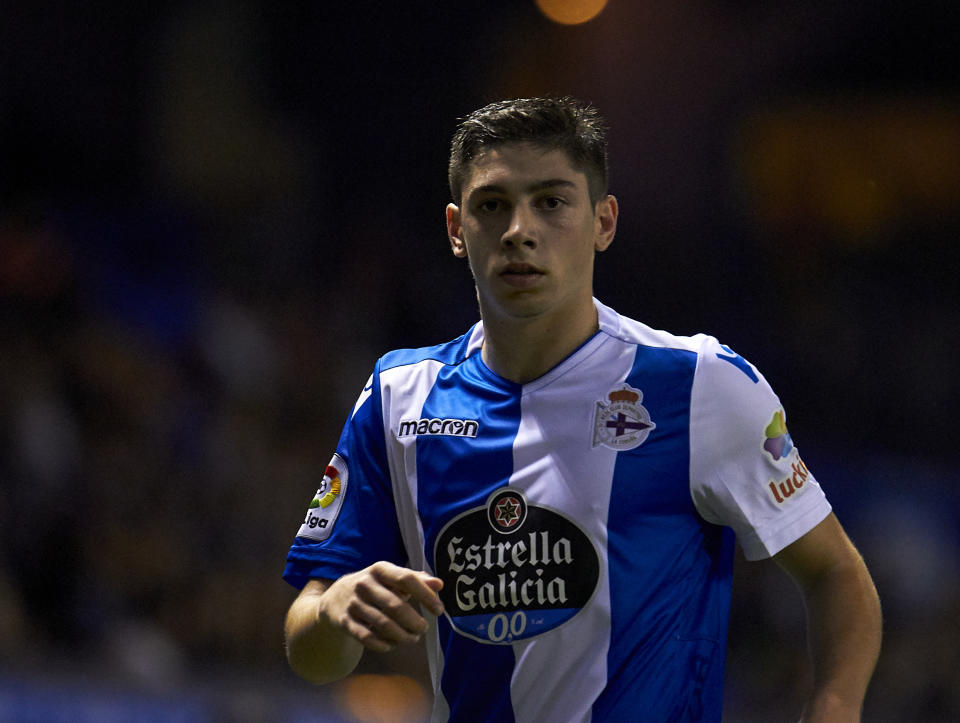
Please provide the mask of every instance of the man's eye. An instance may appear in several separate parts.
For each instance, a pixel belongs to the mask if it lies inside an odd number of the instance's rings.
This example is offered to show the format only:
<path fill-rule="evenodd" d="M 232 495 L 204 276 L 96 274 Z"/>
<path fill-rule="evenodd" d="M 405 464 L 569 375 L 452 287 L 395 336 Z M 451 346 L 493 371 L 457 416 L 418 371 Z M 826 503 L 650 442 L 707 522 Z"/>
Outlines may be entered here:
<path fill-rule="evenodd" d="M 478 210 L 485 213 L 490 213 L 494 212 L 500 208 L 500 201 L 495 199 L 488 199 L 481 202 L 478 207 Z"/>
<path fill-rule="evenodd" d="M 561 207 L 564 203 L 563 199 L 557 197 L 551 196 L 545 198 L 541 200 L 541 205 L 548 209 L 556 209 Z"/>

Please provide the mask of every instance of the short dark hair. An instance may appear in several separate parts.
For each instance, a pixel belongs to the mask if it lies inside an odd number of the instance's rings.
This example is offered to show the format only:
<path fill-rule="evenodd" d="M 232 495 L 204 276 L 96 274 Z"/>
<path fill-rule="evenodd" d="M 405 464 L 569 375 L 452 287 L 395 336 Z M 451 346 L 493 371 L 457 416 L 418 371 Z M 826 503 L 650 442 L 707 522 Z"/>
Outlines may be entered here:
<path fill-rule="evenodd" d="M 448 171 L 450 189 L 455 202 L 460 204 L 463 183 L 468 173 L 470 163 L 486 150 L 508 142 L 528 142 L 548 150 L 563 150 L 568 154 L 575 168 L 586 174 L 591 202 L 595 203 L 606 196 L 608 187 L 608 173 L 606 125 L 596 108 L 568 96 L 561 97 L 527 98 L 499 101 L 478 109 L 461 120 L 452 139 Z"/>

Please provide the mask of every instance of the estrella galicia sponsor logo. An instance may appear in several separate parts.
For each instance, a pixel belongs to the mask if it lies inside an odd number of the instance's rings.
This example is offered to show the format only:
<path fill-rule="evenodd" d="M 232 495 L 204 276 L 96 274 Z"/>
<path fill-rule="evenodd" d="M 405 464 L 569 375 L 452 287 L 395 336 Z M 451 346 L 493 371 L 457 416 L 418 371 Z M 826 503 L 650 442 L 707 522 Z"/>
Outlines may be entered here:
<path fill-rule="evenodd" d="M 479 421 L 468 419 L 445 419 L 434 418 L 430 419 L 400 420 L 396 434 L 399 437 L 426 435 L 441 436 L 454 436 L 475 438 L 479 430 Z"/>
<path fill-rule="evenodd" d="M 319 488 L 310 503 L 305 518 L 296 536 L 321 541 L 327 539 L 331 532 L 342 505 L 344 495 L 346 491 L 348 476 L 348 468 L 345 460 L 335 453 L 332 459 L 325 469 Z"/>
<path fill-rule="evenodd" d="M 587 534 L 571 519 L 553 509 L 528 503 L 523 493 L 515 488 L 503 487 L 491 494 L 483 506 L 474 508 L 454 518 L 439 532 L 434 551 L 434 571 L 445 583 L 440 596 L 453 627 L 460 634 L 484 643 L 509 644 L 548 632 L 567 622 L 586 606 L 596 591 L 599 579 L 599 555 Z"/>

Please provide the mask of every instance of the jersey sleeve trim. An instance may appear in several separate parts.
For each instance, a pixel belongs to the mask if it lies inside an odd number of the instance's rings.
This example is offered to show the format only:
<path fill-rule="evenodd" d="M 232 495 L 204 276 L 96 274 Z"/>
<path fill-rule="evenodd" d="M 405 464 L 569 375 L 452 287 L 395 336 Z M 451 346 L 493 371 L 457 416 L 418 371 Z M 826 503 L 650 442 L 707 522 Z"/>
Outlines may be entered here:
<path fill-rule="evenodd" d="M 749 527 L 746 518 L 742 518 L 745 526 L 735 529 L 737 539 L 747 560 L 754 561 L 772 557 L 807 533 L 826 518 L 833 509 L 824 495 L 812 496 L 806 506 L 798 508 L 789 515 L 771 520 L 776 526 L 761 524 Z M 729 490 L 729 486 L 723 476 L 719 474 L 715 478 Z"/>
<path fill-rule="evenodd" d="M 361 569 L 361 564 L 358 558 L 354 558 L 340 554 L 337 550 L 324 550 L 324 560 L 319 560 L 313 556 L 303 556 L 298 554 L 295 546 L 288 556 L 286 565 L 282 575 L 284 580 L 297 589 L 302 589 L 310 579 L 319 578 L 335 580 L 344 575 Z"/>

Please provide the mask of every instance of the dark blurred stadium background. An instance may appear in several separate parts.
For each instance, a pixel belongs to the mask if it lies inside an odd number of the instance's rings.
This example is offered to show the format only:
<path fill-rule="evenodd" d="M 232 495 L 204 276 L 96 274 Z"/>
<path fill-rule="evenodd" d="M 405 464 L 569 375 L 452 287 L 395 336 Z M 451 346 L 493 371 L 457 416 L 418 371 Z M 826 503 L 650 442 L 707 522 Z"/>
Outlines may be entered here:
<path fill-rule="evenodd" d="M 423 658 L 415 649 L 367 659 L 355 679 L 321 690 L 300 683 L 284 667 L 280 621 L 294 593 L 279 578 L 288 547 L 356 395 L 380 352 L 453 338 L 477 318 L 469 274 L 447 251 L 443 222 L 447 143 L 457 117 L 501 97 L 566 92 L 596 103 L 611 122 L 612 189 L 623 207 L 617 242 L 598 262 L 597 295 L 623 312 L 677 333 L 710 332 L 759 365 L 789 411 L 790 430 L 875 574 L 885 608 L 886 644 L 865 713 L 868 721 L 960 720 L 960 477 L 952 450 L 959 399 L 955 352 L 960 326 L 960 94 L 953 2 L 786 0 L 612 0 L 598 17 L 578 26 L 551 23 L 531 0 L 372 2 L 57 2 L 5 0 L 0 15 L 0 721 L 203 721 L 418 720 L 428 704 Z M 726 721 L 796 721 L 808 673 L 799 598 L 771 563 L 738 564 L 729 658 Z"/>

